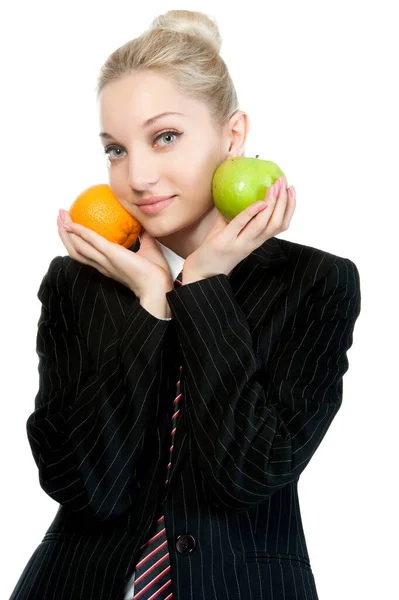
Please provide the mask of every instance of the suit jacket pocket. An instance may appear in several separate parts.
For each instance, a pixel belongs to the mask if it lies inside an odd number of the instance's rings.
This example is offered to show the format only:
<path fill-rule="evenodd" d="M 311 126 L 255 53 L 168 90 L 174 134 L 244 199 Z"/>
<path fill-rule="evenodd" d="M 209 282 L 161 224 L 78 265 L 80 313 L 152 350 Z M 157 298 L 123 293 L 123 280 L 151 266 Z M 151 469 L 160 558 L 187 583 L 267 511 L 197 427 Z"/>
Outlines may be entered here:
<path fill-rule="evenodd" d="M 244 562 L 251 563 L 255 562 L 260 563 L 275 563 L 277 562 L 282 565 L 293 566 L 298 566 L 305 569 L 311 571 L 311 566 L 309 561 L 306 557 L 295 554 L 291 554 L 275 553 L 259 551 L 252 552 L 244 552 Z"/>

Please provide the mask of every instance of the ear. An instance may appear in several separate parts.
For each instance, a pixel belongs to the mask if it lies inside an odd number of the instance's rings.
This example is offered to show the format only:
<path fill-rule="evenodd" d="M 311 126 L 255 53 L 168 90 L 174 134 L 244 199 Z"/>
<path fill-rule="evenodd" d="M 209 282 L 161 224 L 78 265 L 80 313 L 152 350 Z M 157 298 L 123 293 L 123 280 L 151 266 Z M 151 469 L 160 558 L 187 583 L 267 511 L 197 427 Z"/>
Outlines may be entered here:
<path fill-rule="evenodd" d="M 234 157 L 243 156 L 245 151 L 245 145 L 249 129 L 249 119 L 247 114 L 243 111 L 236 111 L 229 120 L 228 124 L 226 126 L 225 139 L 226 137 L 226 159 Z"/>

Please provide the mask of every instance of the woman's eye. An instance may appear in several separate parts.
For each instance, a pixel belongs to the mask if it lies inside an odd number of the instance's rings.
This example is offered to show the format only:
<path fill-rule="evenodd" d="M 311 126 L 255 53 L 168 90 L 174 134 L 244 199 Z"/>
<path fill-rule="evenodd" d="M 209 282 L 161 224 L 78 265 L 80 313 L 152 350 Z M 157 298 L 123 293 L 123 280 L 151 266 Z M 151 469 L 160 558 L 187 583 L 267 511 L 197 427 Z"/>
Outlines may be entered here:
<path fill-rule="evenodd" d="M 171 146 L 175 143 L 177 138 L 182 135 L 182 132 L 168 130 L 160 134 L 155 138 L 154 142 L 158 142 L 162 138 L 164 138 L 166 143 L 162 144 L 156 144 L 162 147 L 166 147 Z M 112 160 L 121 158 L 127 152 L 123 148 L 117 145 L 113 144 L 108 146 L 104 148 L 104 153 Z M 166 141 L 171 137 L 173 138 L 171 142 Z"/>
<path fill-rule="evenodd" d="M 175 139 L 170 143 L 167 143 L 164 145 L 169 146 L 170 146 L 174 144 L 176 138 L 178 138 L 181 134 L 182 136 L 182 132 L 174 131 L 165 131 L 156 137 L 155 140 L 156 141 L 161 138 L 164 138 L 174 136 Z"/>
<path fill-rule="evenodd" d="M 121 157 L 121 154 L 117 154 L 113 155 L 110 153 L 118 151 L 125 152 L 121 147 L 113 145 L 109 145 L 111 146 L 107 146 L 104 150 L 104 152 L 110 159 L 119 158 Z"/>

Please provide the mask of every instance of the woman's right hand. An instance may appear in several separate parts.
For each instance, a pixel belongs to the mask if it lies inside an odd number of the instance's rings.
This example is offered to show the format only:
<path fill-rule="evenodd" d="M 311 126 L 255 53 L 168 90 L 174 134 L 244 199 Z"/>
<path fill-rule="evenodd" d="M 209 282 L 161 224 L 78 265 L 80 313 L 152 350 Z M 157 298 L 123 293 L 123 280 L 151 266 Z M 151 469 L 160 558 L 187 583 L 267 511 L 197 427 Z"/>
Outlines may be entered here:
<path fill-rule="evenodd" d="M 118 244 L 109 241 L 92 230 L 74 222 L 67 211 L 59 211 L 63 216 L 63 222 L 58 217 L 58 231 L 61 239 L 67 250 L 70 257 L 80 262 L 94 267 L 101 273 L 125 285 L 134 292 L 139 299 L 144 295 L 151 295 L 152 290 L 165 290 L 165 292 L 172 290 L 174 286 L 168 263 L 153 237 L 144 230 L 140 235 L 140 248 L 138 252 L 133 252 Z"/>

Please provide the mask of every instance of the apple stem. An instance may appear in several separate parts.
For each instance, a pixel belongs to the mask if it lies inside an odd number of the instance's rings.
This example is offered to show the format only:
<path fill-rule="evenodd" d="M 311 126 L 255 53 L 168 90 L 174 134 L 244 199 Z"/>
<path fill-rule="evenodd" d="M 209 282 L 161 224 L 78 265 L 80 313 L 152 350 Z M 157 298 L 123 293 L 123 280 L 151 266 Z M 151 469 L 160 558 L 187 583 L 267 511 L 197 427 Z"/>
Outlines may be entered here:
<path fill-rule="evenodd" d="M 255 158 L 258 158 L 260 156 L 258 155 L 257 154 Z"/>

